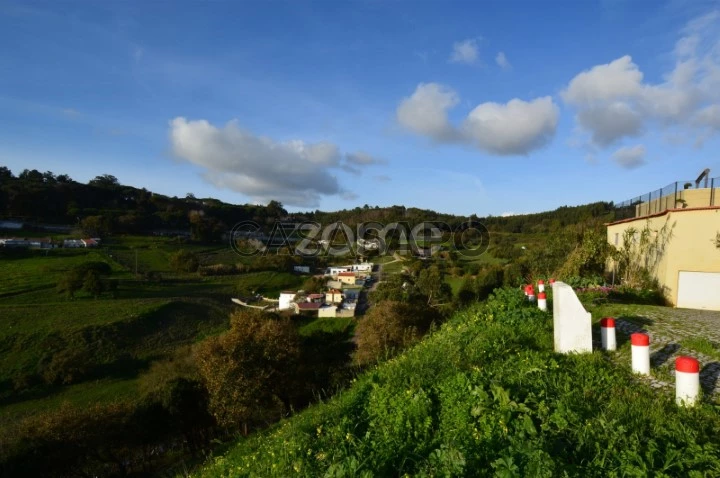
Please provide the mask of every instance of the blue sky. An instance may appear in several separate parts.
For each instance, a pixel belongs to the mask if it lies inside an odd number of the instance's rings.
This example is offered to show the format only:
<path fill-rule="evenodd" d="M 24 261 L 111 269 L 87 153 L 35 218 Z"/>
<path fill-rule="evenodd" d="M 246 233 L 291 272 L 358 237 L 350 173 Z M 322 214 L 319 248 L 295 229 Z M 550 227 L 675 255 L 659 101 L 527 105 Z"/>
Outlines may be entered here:
<path fill-rule="evenodd" d="M 353 2 L 165 2 L 72 2 L 64 0 L 49 2 L 0 1 L 0 146 L 0 162 L 18 173 L 25 168 L 65 173 L 82 182 L 101 174 L 114 174 L 124 183 L 171 195 L 213 196 L 232 203 L 281 201 L 291 210 L 333 210 L 365 205 L 406 205 L 465 215 L 533 212 L 601 200 L 622 200 L 679 180 L 692 179 L 707 166 L 720 176 L 720 3 L 699 1 L 497 2 L 367 1 Z"/>

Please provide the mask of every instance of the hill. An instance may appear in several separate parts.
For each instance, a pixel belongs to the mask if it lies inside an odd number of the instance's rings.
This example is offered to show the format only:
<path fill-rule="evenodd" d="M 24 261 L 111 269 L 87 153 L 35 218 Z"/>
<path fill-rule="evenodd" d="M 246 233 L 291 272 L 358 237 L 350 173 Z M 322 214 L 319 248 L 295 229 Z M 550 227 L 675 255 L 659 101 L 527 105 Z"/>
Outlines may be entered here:
<path fill-rule="evenodd" d="M 705 402 L 693 409 L 677 408 L 672 393 L 660 392 L 631 375 L 628 364 L 616 365 L 600 352 L 582 355 L 554 355 L 551 316 L 526 303 L 518 291 L 500 291 L 486 303 L 458 313 L 439 331 L 405 353 L 360 375 L 351 388 L 325 403 L 313 407 L 253 437 L 242 439 L 197 472 L 196 476 L 526 476 L 716 476 L 720 471 L 720 419 L 716 404 Z"/>

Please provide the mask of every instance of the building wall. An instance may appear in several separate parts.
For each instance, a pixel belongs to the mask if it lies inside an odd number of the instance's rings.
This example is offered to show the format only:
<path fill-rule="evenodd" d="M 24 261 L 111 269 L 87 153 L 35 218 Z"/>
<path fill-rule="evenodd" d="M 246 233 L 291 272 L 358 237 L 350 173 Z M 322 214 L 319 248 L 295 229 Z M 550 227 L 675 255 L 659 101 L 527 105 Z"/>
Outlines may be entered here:
<path fill-rule="evenodd" d="M 680 271 L 709 272 L 720 272 L 720 250 L 715 247 L 714 240 L 720 229 L 720 208 L 694 209 L 690 208 L 670 211 L 646 218 L 641 218 L 607 225 L 607 238 L 609 243 L 619 248 L 622 247 L 622 238 L 625 230 L 632 227 L 639 231 L 645 228 L 646 224 L 654 231 L 660 230 L 666 223 L 675 225 L 672 229 L 672 235 L 666 247 L 666 251 L 659 262 L 654 273 L 664 290 L 666 297 L 673 305 L 677 304 L 677 285 Z"/>
<path fill-rule="evenodd" d="M 355 283 L 356 278 L 353 274 L 352 276 L 338 276 L 338 279 L 341 283 L 346 284 L 354 285 Z"/>

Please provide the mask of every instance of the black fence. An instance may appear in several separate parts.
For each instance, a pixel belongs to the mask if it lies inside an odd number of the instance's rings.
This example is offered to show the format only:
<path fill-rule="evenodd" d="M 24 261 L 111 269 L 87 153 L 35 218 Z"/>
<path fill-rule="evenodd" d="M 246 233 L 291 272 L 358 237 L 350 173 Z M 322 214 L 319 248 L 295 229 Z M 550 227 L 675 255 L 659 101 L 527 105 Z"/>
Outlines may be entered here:
<path fill-rule="evenodd" d="M 693 180 L 683 181 L 677 181 L 659 189 L 647 193 L 615 204 L 615 220 L 620 220 L 651 215 L 672 209 L 690 208 L 713 206 L 720 206 L 720 177 L 703 179 L 700 183 Z"/>

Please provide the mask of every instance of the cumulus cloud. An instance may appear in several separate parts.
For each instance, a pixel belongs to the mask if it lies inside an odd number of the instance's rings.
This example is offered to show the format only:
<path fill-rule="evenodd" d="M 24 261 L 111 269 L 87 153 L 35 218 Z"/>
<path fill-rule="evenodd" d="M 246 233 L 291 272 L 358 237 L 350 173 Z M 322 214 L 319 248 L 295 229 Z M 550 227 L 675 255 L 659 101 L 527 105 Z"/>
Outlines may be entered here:
<path fill-rule="evenodd" d="M 629 169 L 633 169 L 645 164 L 646 148 L 642 145 L 637 145 L 632 147 L 622 147 L 613 153 L 612 158 L 615 162 L 624 168 Z"/>
<path fill-rule="evenodd" d="M 462 127 L 465 134 L 479 149 L 498 155 L 521 155 L 541 147 L 551 140 L 556 130 L 559 114 L 558 109 L 550 97 L 546 96 L 528 102 L 517 99 L 512 100 L 505 104 L 501 104 L 489 102 L 480 104 L 470 112 Z"/>
<path fill-rule="evenodd" d="M 448 111 L 459 103 L 459 99 L 456 93 L 451 89 L 435 83 L 420 83 L 410 97 L 403 99 L 396 111 L 398 122 L 406 128 L 414 132 L 431 138 L 440 142 L 450 141 L 456 137 L 456 132 L 448 119 Z"/>
<path fill-rule="evenodd" d="M 576 119 L 580 126 L 591 133 L 592 137 L 592 142 L 597 145 L 603 147 L 610 145 L 619 139 L 626 136 L 638 136 L 642 131 L 643 121 L 641 116 L 629 106 L 626 103 L 618 101 L 607 105 L 597 106 L 591 106 L 580 110 L 577 115 Z"/>
<path fill-rule="evenodd" d="M 551 140 L 556 130 L 559 114 L 558 109 L 550 97 L 542 97 L 528 102 L 518 99 L 514 99 L 504 104 L 489 102 L 478 105 L 470 112 L 460 126 L 453 125 L 448 118 L 448 111 L 459 103 L 458 95 L 451 89 L 435 83 L 419 84 L 412 96 L 403 100 L 397 110 L 397 119 L 400 125 L 411 131 L 430 138 L 438 142 L 460 142 L 470 144 L 488 153 L 499 155 L 522 155 L 541 147 Z"/>
<path fill-rule="evenodd" d="M 496 56 L 495 60 L 498 66 L 505 70 L 511 69 L 512 66 L 508 60 L 504 52 L 499 52 Z"/>
<path fill-rule="evenodd" d="M 176 157 L 201 167 L 205 179 L 218 187 L 230 189 L 246 195 L 259 202 L 267 202 L 272 199 L 278 200 L 288 205 L 316 208 L 322 195 L 340 195 L 347 198 L 352 194 L 344 190 L 331 172 L 331 168 L 344 167 L 343 156 L 336 145 L 326 142 L 312 143 L 296 140 L 282 142 L 256 135 L 241 128 L 235 120 L 222 127 L 217 127 L 204 120 L 191 121 L 180 116 L 170 121 L 169 135 L 172 151 Z M 347 154 L 345 158 L 352 158 L 358 165 L 369 164 L 371 156 L 363 152 Z"/>
<path fill-rule="evenodd" d="M 478 62 L 479 58 L 479 49 L 477 39 L 466 39 L 466 40 L 454 43 L 452 52 L 449 61 L 452 63 L 459 63 L 472 65 Z"/>
<path fill-rule="evenodd" d="M 712 106 L 720 100 L 720 13 L 715 11 L 697 18 L 686 25 L 675 45 L 673 52 L 675 64 L 672 70 L 663 75 L 663 81 L 656 83 L 648 83 L 638 65 L 627 55 L 605 64 L 595 66 L 576 75 L 561 93 L 563 101 L 577 110 L 576 120 L 581 130 L 588 134 L 590 144 L 595 147 L 604 148 L 614 144 L 625 138 L 637 137 L 654 125 L 661 127 L 676 138 L 679 130 L 690 136 L 703 137 L 720 132 L 712 127 Z"/>

